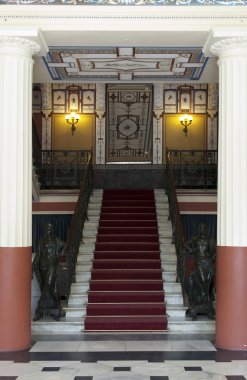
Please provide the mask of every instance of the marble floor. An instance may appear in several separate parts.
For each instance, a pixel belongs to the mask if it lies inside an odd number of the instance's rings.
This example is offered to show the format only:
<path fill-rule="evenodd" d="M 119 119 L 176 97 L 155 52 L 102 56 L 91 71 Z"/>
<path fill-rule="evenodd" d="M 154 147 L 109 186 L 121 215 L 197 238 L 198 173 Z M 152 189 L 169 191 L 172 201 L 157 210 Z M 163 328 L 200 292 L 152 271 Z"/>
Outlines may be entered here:
<path fill-rule="evenodd" d="M 161 333 L 143 334 L 135 333 L 131 334 L 119 333 L 112 334 L 94 333 L 79 335 L 51 335 L 33 336 L 33 344 L 29 350 L 11 353 L 0 353 L 0 380 L 129 380 L 202 380 L 206 379 L 219 380 L 247 380 L 247 352 L 228 351 L 216 349 L 214 345 L 214 336 L 198 334 L 181 334 Z"/>

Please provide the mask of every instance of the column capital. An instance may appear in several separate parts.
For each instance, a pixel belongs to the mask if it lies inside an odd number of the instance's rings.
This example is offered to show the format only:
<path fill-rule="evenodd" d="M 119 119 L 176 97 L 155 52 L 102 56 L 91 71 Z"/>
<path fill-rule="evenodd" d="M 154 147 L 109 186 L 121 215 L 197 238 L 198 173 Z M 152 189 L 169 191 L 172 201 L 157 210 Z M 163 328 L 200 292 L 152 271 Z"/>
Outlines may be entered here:
<path fill-rule="evenodd" d="M 237 28 L 226 27 L 228 28 L 215 28 L 211 30 L 209 34 L 206 42 L 203 48 L 203 52 L 206 57 L 212 57 L 220 54 L 227 49 L 232 49 L 236 44 L 235 48 L 241 48 L 245 44 L 245 40 L 247 37 L 247 27 Z"/>
<path fill-rule="evenodd" d="M 29 39 L 24 38 L 15 36 L 1 36 L 0 34 L 0 49 L 3 49 L 9 53 L 15 51 L 17 52 L 21 50 L 22 51 L 26 52 L 27 55 L 30 56 L 37 54 L 40 50 L 40 48 L 39 44 Z"/>
<path fill-rule="evenodd" d="M 247 50 L 247 37 L 236 37 L 232 38 L 229 38 L 220 40 L 216 42 L 212 45 L 210 49 L 211 53 L 220 57 L 225 53 L 229 53 L 229 51 L 238 49 L 238 53 L 241 53 L 241 51 L 246 54 Z"/>

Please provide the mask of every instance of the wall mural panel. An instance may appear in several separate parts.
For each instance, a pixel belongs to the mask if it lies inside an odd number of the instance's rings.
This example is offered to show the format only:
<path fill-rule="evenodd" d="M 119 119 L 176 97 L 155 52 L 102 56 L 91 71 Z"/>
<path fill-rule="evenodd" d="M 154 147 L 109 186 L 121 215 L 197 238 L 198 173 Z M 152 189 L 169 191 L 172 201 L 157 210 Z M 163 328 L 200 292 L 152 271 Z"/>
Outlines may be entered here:
<path fill-rule="evenodd" d="M 151 161 L 152 129 L 152 88 L 147 86 L 140 90 L 134 90 L 133 88 L 123 89 L 114 89 L 114 87 L 109 86 L 107 90 L 107 162 L 136 162 Z"/>

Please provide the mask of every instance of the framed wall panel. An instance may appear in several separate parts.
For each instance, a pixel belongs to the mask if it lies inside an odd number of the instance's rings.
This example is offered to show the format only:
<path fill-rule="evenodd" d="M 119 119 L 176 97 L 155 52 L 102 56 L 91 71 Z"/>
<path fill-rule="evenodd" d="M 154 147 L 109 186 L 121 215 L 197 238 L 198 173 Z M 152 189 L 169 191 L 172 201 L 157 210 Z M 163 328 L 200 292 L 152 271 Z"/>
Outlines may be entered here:
<path fill-rule="evenodd" d="M 95 90 L 82 90 L 82 112 L 85 113 L 94 113 L 95 111 Z"/>
<path fill-rule="evenodd" d="M 53 89 L 53 94 L 52 98 L 53 102 L 53 112 L 56 113 L 65 113 L 66 111 L 66 90 L 56 89 L 54 91 Z"/>
<path fill-rule="evenodd" d="M 169 90 L 164 90 L 164 112 L 167 113 L 177 113 L 177 107 L 178 103 L 177 94 L 177 90 L 171 89 L 167 89 Z"/>
<path fill-rule="evenodd" d="M 193 100 L 194 98 L 193 105 L 193 112 L 196 113 L 206 113 L 207 111 L 207 90 L 201 89 L 195 89 L 197 90 L 193 90 Z"/>

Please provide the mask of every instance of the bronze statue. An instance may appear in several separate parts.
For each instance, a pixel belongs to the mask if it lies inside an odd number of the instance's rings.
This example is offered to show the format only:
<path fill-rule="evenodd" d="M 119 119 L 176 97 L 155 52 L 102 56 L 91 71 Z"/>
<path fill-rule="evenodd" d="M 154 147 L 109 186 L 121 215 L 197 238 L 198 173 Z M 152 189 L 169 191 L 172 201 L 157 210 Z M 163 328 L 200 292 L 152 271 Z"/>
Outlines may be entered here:
<path fill-rule="evenodd" d="M 41 238 L 38 243 L 37 252 L 33 261 L 33 271 L 35 272 L 41 292 L 41 294 L 35 314 L 34 320 L 37 320 L 43 317 L 43 315 L 53 315 L 55 319 L 59 319 L 60 313 L 60 299 L 57 289 L 57 268 L 64 244 L 65 243 L 55 236 L 53 225 L 49 223 L 45 225 L 45 230 L 44 237 Z"/>
<path fill-rule="evenodd" d="M 213 306 L 214 296 L 214 284 L 215 262 L 215 242 L 209 237 L 207 225 L 204 223 L 200 223 L 198 227 L 198 234 L 185 244 L 185 249 L 186 251 L 194 254 L 195 262 L 195 268 L 185 280 L 185 288 L 188 298 L 189 308 L 187 311 L 186 315 L 192 317 L 192 320 L 196 320 L 198 314 L 206 314 L 209 318 L 213 319 L 215 314 Z"/>

